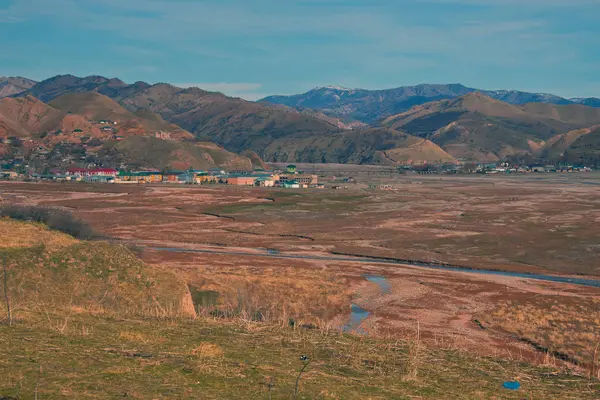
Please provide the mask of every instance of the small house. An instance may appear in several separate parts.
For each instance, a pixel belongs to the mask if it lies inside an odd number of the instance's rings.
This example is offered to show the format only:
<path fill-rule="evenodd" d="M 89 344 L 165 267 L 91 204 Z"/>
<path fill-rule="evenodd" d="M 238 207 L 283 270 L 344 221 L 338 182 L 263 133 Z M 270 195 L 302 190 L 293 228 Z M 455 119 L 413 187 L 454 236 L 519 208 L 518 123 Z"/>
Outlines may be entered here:
<path fill-rule="evenodd" d="M 535 164 L 530 166 L 530 171 L 535 172 L 545 172 L 545 169 L 543 165 L 539 164 Z"/>
<path fill-rule="evenodd" d="M 227 184 L 231 185 L 244 186 L 254 186 L 257 179 L 256 177 L 252 176 L 244 176 L 241 175 L 237 176 L 232 176 L 228 177 L 227 182 Z"/>
<path fill-rule="evenodd" d="M 214 184 L 218 183 L 219 179 L 215 176 L 207 173 L 205 172 L 200 172 L 202 173 L 197 173 L 194 179 L 194 183 L 199 184 Z"/>
<path fill-rule="evenodd" d="M 168 171 L 163 174 L 163 176 L 162 181 L 166 183 L 178 183 L 183 180 L 182 179 L 183 176 L 185 172 L 183 171 Z"/>

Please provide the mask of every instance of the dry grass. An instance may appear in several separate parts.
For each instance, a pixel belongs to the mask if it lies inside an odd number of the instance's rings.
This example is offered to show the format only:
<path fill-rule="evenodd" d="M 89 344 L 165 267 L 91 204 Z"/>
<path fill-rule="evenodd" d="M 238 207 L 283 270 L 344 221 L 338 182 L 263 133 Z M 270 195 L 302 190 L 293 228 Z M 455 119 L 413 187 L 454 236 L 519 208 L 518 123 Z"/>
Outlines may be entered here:
<path fill-rule="evenodd" d="M 412 340 L 342 334 L 338 332 L 278 324 L 251 317 L 256 310 L 263 312 L 280 310 L 275 303 L 287 304 L 300 318 L 327 305 L 334 308 L 346 301 L 345 281 L 334 276 L 315 282 L 313 270 L 298 274 L 285 268 L 262 275 L 258 271 L 209 269 L 191 272 L 185 278 L 206 279 L 197 287 L 206 292 L 220 290 L 223 295 L 213 305 L 224 310 L 227 304 L 239 311 L 229 320 L 185 318 L 181 310 L 184 298 L 194 297 L 182 280 L 166 269 L 148 267 L 126 248 L 102 243 L 78 242 L 51 253 L 40 247 L 4 250 L 10 260 L 11 296 L 18 306 L 13 326 L 0 326 L 0 395 L 22 398 L 196 398 L 211 399 L 234 398 L 289 398 L 295 391 L 296 376 L 303 365 L 298 356 L 307 355 L 311 359 L 298 388 L 298 398 L 379 399 L 398 398 L 509 399 L 515 397 L 501 388 L 503 380 L 518 378 L 524 386 L 518 396 L 549 399 L 594 398 L 599 386 L 580 377 L 561 374 L 557 369 L 542 369 L 517 362 L 475 357 L 467 353 L 435 350 L 423 346 L 418 328 Z M 244 287 L 246 292 L 235 290 L 236 298 L 229 298 L 227 288 Z"/>
<path fill-rule="evenodd" d="M 0 326 L 0 343 L 11 343 L 10 347 L 0 345 L 0 395 L 33 398 L 34 390 L 39 391 L 39 398 L 110 398 L 126 396 L 136 398 L 266 398 L 269 383 L 271 398 L 289 398 L 294 391 L 295 381 L 302 364 L 299 355 L 308 355 L 311 361 L 300 382 L 298 398 L 373 399 L 405 398 L 500 399 L 530 398 L 537 399 L 593 399 L 599 387 L 585 378 L 563 374 L 553 368 L 538 368 L 516 362 L 476 357 L 464 352 L 435 350 L 416 343 L 390 339 L 317 332 L 313 330 L 284 328 L 265 323 L 218 322 L 203 319 L 166 321 L 151 318 L 119 320 L 77 313 L 71 320 L 72 325 L 89 325 L 93 327 L 89 335 L 81 336 L 74 330 L 59 335 L 45 323 L 44 317 L 34 315 L 10 328 Z M 518 379 L 524 387 L 517 393 L 508 392 L 500 387 L 506 379 Z M 419 346 L 419 352 L 411 351 L 412 346 Z M 50 316 L 60 320 L 59 313 Z M 153 337 L 162 338 L 158 343 Z"/>
<path fill-rule="evenodd" d="M 198 357 L 202 359 L 215 359 L 223 357 L 224 353 L 221 347 L 217 344 L 202 342 L 198 346 L 191 350 L 191 354 Z"/>
<path fill-rule="evenodd" d="M 598 348 L 600 341 L 598 334 L 600 330 L 600 299 L 596 298 L 586 299 L 570 298 L 566 299 L 561 296 L 544 296 L 538 295 L 534 299 L 514 301 L 505 301 L 498 304 L 494 312 L 481 318 L 490 326 L 512 334 L 536 345 L 546 350 L 542 363 L 548 365 L 557 365 L 557 359 L 567 358 L 585 367 L 593 375 L 599 378 L 598 369 Z"/>
<path fill-rule="evenodd" d="M 188 308 L 189 294 L 184 283 L 172 273 L 161 268 L 147 266 L 125 247 L 98 242 L 82 242 L 69 238 L 62 234 L 48 231 L 39 226 L 20 222 L 0 221 L 0 226 L 13 228 L 11 244 L 33 244 L 33 247 L 1 248 L 0 252 L 7 261 L 7 288 L 15 319 L 25 318 L 28 312 L 37 312 L 47 316 L 47 323 L 62 334 L 69 329 L 69 315 L 78 313 L 132 315 L 159 317 L 195 316 L 194 312 Z M 57 308 L 64 308 L 67 317 L 59 321 L 51 320 L 48 312 Z M 28 236 L 36 234 L 47 242 L 40 247 L 37 242 L 27 242 Z M 0 315 L 6 314 L 6 305 L 3 301 L 0 305 Z"/>
<path fill-rule="evenodd" d="M 34 246 L 43 245 L 49 250 L 54 250 L 63 248 L 75 244 L 77 240 L 66 234 L 50 230 L 44 225 L 37 223 L 24 223 L 6 218 L 0 218 L 0 249 L 32 247 Z"/>
<path fill-rule="evenodd" d="M 348 312 L 351 295 L 346 279 L 321 271 L 306 270 L 281 267 L 277 268 L 260 269 L 247 267 L 205 267 L 197 266 L 193 271 L 185 270 L 179 272 L 185 276 L 193 291 L 192 296 L 199 314 L 206 316 L 217 316 L 240 317 L 247 320 L 254 320 L 276 322 L 286 326 L 290 323 L 300 325 L 313 325 L 323 328 L 327 326 L 339 316 Z M 207 299 L 212 294 L 213 298 Z M 318 279 L 314 278 L 318 273 Z"/>

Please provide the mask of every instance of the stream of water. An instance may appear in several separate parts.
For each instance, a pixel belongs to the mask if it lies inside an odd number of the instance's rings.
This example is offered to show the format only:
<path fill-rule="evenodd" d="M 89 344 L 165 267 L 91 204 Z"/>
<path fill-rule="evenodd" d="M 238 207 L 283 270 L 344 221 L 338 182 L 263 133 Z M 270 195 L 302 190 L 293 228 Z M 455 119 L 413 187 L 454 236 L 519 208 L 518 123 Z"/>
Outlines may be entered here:
<path fill-rule="evenodd" d="M 344 326 L 344 331 L 349 332 L 365 333 L 361 326 L 364 320 L 365 320 L 369 317 L 371 313 L 357 305 L 353 303 L 351 305 L 351 310 L 350 319 L 347 325 Z M 366 280 L 370 282 L 374 283 L 378 286 L 380 294 L 386 294 L 390 293 L 391 289 L 391 285 L 385 276 L 381 276 L 371 275 L 365 275 Z"/>
<path fill-rule="evenodd" d="M 273 249 L 268 249 L 264 252 L 258 253 L 238 251 L 214 250 L 199 250 L 176 248 L 152 248 L 153 250 L 164 251 L 190 253 L 200 253 L 277 258 L 336 261 L 357 262 L 415 266 L 420 267 L 438 270 L 454 272 L 463 272 L 513 277 L 572 284 L 585 286 L 600 287 L 600 280 L 596 280 L 580 278 L 515 272 L 510 271 L 470 269 L 426 264 L 411 264 L 401 261 L 397 261 L 386 259 L 376 259 L 364 257 L 348 257 L 283 254 Z M 361 334 L 366 333 L 361 326 L 371 313 L 352 302 L 349 322 L 342 328 L 346 332 L 353 332 Z M 388 294 L 391 290 L 391 284 L 384 276 L 372 275 L 364 275 L 365 279 L 370 282 L 375 283 L 379 288 L 381 294 Z"/>
<path fill-rule="evenodd" d="M 406 261 L 387 259 L 381 259 L 365 257 L 320 256 L 314 255 L 286 254 L 273 251 L 264 252 L 263 248 L 261 253 L 238 251 L 216 250 L 209 250 L 205 249 L 201 250 L 166 247 L 149 247 L 153 250 L 186 253 L 200 253 L 230 255 L 257 257 L 265 257 L 285 259 L 312 260 L 339 261 L 364 263 L 396 265 L 404 265 L 444 271 L 503 276 L 513 277 L 572 284 L 584 286 L 588 286 L 600 288 L 600 280 L 573 277 L 538 274 L 511 271 L 476 269 L 472 269 L 428 264 L 415 262 L 411 263 Z M 377 283 L 378 276 L 372 281 Z"/>

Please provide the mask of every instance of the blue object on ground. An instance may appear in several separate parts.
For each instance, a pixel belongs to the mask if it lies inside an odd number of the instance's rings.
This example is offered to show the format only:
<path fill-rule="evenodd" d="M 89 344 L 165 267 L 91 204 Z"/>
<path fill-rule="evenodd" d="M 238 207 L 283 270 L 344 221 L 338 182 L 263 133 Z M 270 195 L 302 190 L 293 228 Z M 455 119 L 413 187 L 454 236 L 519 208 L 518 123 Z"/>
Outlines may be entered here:
<path fill-rule="evenodd" d="M 517 390 L 519 389 L 521 385 L 519 382 L 515 381 L 506 381 L 508 382 L 504 382 L 503 387 L 510 390 Z"/>

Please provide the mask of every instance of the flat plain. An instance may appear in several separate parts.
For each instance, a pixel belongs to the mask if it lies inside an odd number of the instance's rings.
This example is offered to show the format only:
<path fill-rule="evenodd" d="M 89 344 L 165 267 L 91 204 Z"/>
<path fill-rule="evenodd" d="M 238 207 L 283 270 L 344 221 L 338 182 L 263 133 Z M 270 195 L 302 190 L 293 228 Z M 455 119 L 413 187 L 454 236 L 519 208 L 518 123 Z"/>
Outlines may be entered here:
<path fill-rule="evenodd" d="M 287 190 L 222 186 L 156 185 L 106 185 L 25 183 L 0 183 L 0 194 L 5 204 L 39 205 L 65 208 L 91 225 L 103 240 L 123 243 L 136 250 L 147 264 L 166 266 L 186 282 L 205 315 L 237 309 L 283 325 L 291 323 L 333 331 L 343 329 L 351 318 L 351 304 L 368 313 L 355 332 L 381 338 L 417 338 L 431 348 L 461 350 L 480 355 L 569 369 L 583 375 L 597 375 L 600 289 L 496 274 L 479 274 L 469 268 L 600 279 L 600 174 L 534 174 L 523 176 L 356 175 L 351 183 L 339 183 L 343 189 Z M 454 271 L 427 268 L 423 263 L 451 264 L 465 269 Z M 335 184 L 341 180 L 324 173 L 323 179 Z M 389 184 L 393 191 L 368 188 Z"/>

